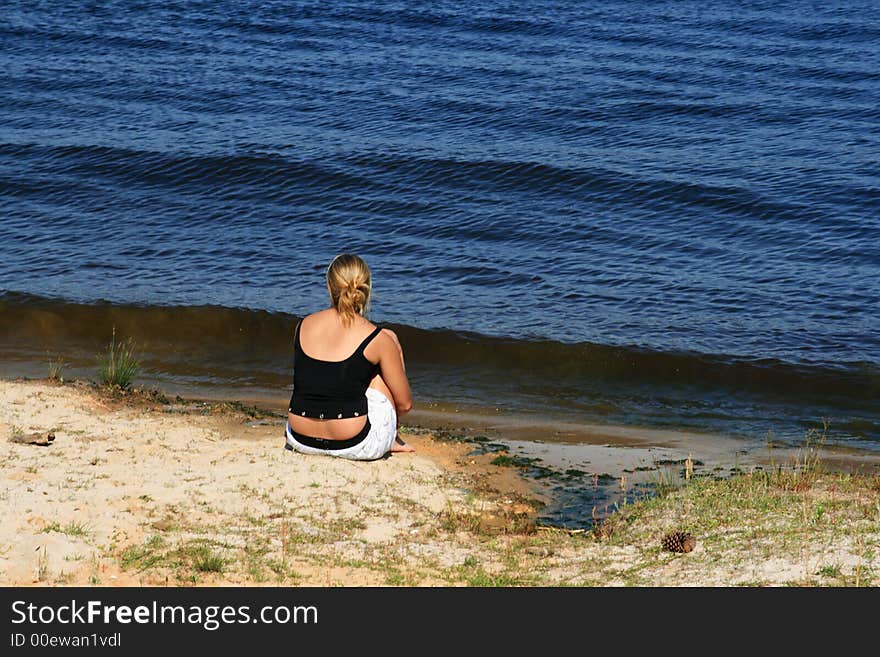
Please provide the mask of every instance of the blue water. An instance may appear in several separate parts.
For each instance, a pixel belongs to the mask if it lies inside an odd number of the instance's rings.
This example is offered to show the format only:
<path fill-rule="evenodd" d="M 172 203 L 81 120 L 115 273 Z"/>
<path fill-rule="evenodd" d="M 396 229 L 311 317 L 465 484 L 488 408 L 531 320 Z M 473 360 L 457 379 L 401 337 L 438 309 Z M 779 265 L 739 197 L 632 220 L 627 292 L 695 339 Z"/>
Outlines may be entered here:
<path fill-rule="evenodd" d="M 326 304 L 322 270 L 340 250 L 362 254 L 374 270 L 373 319 L 423 329 L 450 329 L 515 340 L 606 346 L 848 372 L 871 376 L 855 420 L 871 415 L 880 361 L 880 15 L 874 2 L 390 2 L 215 2 L 3 2 L 0 18 L 0 290 L 80 302 L 193 306 L 206 304 L 303 315 Z M 774 414 L 761 404 L 752 417 Z"/>

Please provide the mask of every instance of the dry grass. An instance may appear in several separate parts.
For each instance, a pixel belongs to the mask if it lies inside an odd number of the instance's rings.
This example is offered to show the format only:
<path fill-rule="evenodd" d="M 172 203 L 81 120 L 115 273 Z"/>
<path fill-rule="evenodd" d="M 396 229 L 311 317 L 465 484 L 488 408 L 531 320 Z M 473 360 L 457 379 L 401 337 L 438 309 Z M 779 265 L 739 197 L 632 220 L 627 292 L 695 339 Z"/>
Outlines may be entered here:
<path fill-rule="evenodd" d="M 362 538 L 366 525 L 361 515 L 334 519 L 291 515 L 282 503 L 275 512 L 260 517 L 242 518 L 213 527 L 175 528 L 165 543 L 143 545 L 122 555 L 122 567 L 153 571 L 155 578 L 181 582 L 210 582 L 219 575 L 245 585 L 267 582 L 293 584 L 324 582 L 319 573 L 337 573 L 344 583 L 386 585 L 547 586 L 588 585 L 640 586 L 700 584 L 705 585 L 869 586 L 876 583 L 876 557 L 880 542 L 880 477 L 823 472 L 816 462 L 805 469 L 802 464 L 767 471 L 754 471 L 723 480 L 695 477 L 679 488 L 666 490 L 656 497 L 629 505 L 590 531 L 537 528 L 476 495 L 435 515 L 413 507 L 412 531 L 376 545 Z M 660 537 L 672 530 L 688 531 L 696 537 L 697 549 L 686 555 L 662 551 Z"/>
<path fill-rule="evenodd" d="M 607 519 L 593 533 L 593 538 L 609 545 L 639 547 L 643 562 L 659 554 L 659 537 L 665 532 L 676 530 L 691 532 L 702 549 L 680 565 L 682 585 L 701 568 L 715 571 L 714 584 L 736 584 L 744 572 L 753 574 L 742 582 L 749 584 L 838 585 L 871 585 L 876 581 L 876 553 L 880 545 L 880 476 L 826 471 L 819 457 L 821 435 L 810 435 L 798 461 L 766 471 L 758 470 L 720 480 L 705 478 L 690 479 L 684 487 L 663 489 L 656 498 L 632 505 Z M 646 583 L 643 577 L 653 569 L 634 567 L 631 572 L 643 571 L 631 583 Z M 776 573 L 767 564 L 777 564 Z"/>
<path fill-rule="evenodd" d="M 692 474 L 673 487 L 661 472 L 657 495 L 630 502 L 589 531 L 534 526 L 535 507 L 509 490 L 510 483 L 488 486 L 491 464 L 458 469 L 402 460 L 373 464 L 277 459 L 277 426 L 253 422 L 248 409 L 232 406 L 217 408 L 128 391 L 114 404 L 109 393 L 77 388 L 63 422 L 79 411 L 82 424 L 65 427 L 60 442 L 46 450 L 8 444 L 3 467 L 8 485 L 56 492 L 50 518 L 45 507 L 22 506 L 22 525 L 0 545 L 0 557 L 15 551 L 23 535 L 41 548 L 20 553 L 20 563 L 34 582 L 105 585 L 279 584 L 288 585 L 502 586 L 875 585 L 880 537 L 880 476 L 827 471 L 820 460 L 821 434 L 810 435 L 797 460 L 720 479 Z M 62 391 L 34 389 L 8 405 L 10 417 L 30 429 L 35 422 L 26 413 L 45 408 L 55 412 Z M 112 441 L 83 439 L 82 433 L 104 423 L 106 435 L 122 431 L 135 421 L 154 427 L 124 447 Z M 694 534 L 694 551 L 676 555 L 662 550 L 661 538 L 673 530 Z M 98 483 L 106 489 L 103 499 L 115 499 L 116 514 L 97 514 L 83 502 Z M 180 471 L 162 487 L 149 480 L 162 466 Z M 213 471 L 242 476 L 234 486 L 205 478 Z M 279 485 L 279 476 L 297 475 L 298 485 Z M 462 461 L 475 463 L 468 446 L 461 447 Z M 208 419 L 223 430 L 216 434 L 204 427 Z M 445 459 L 459 453 L 448 444 Z"/>

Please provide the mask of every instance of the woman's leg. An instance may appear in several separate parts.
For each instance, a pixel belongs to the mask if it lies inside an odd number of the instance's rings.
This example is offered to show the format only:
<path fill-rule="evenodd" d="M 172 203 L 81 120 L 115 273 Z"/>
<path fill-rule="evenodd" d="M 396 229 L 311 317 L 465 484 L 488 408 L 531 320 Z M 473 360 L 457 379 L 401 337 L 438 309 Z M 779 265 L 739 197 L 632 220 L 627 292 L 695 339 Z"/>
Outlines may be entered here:
<path fill-rule="evenodd" d="M 377 390 L 387 397 L 394 408 L 395 406 L 395 401 L 391 392 L 387 385 L 378 373 L 372 379 L 369 387 Z M 414 448 L 403 441 L 398 435 L 396 436 L 390 452 L 415 452 Z"/>

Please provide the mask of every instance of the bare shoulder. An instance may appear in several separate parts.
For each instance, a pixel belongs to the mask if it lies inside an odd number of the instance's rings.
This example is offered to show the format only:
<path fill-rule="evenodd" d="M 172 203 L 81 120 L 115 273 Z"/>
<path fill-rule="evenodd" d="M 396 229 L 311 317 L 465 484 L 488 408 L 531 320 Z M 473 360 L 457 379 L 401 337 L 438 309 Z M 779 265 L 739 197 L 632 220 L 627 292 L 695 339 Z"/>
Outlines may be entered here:
<path fill-rule="evenodd" d="M 307 319 L 318 321 L 324 321 L 330 319 L 334 317 L 334 312 L 330 309 L 324 309 L 310 314 L 304 317 L 304 321 Z"/>
<path fill-rule="evenodd" d="M 363 333 L 365 337 L 372 334 L 378 327 L 367 319 L 362 317 L 357 319 L 353 326 L 354 329 L 359 333 Z"/>
<path fill-rule="evenodd" d="M 324 320 L 326 311 L 320 311 L 305 315 L 300 322 L 301 325 L 305 325 L 320 324 Z"/>
<path fill-rule="evenodd" d="M 389 339 L 398 347 L 400 347 L 400 342 L 398 337 L 396 333 L 392 330 L 387 328 L 383 328 L 380 333 L 380 335 L 384 336 Z"/>

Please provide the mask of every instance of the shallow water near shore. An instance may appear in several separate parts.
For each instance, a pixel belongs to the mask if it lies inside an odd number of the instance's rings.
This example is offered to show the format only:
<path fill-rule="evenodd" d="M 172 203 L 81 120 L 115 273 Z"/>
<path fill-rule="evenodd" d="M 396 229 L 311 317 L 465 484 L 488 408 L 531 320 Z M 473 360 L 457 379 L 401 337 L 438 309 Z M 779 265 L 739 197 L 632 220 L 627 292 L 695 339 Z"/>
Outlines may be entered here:
<path fill-rule="evenodd" d="M 549 503 L 539 514 L 539 523 L 582 531 L 629 504 L 652 497 L 659 487 L 684 485 L 689 477 L 721 478 L 761 470 L 799 470 L 811 459 L 818 459 L 822 467 L 842 472 L 880 474 L 880 452 L 828 445 L 826 431 L 810 430 L 798 444 L 776 441 L 769 436 L 763 439 L 626 425 L 570 423 L 535 413 L 528 415 L 507 414 L 493 408 L 469 409 L 444 407 L 414 412 L 405 421 L 429 427 L 441 436 L 472 443 L 475 453 L 498 454 L 498 465 L 518 468 Z"/>
<path fill-rule="evenodd" d="M 420 409 L 494 409 L 517 417 L 539 416 L 556 425 L 625 425 L 727 436 L 736 439 L 764 441 L 768 438 L 791 445 L 799 444 L 808 430 L 821 427 L 828 419 L 827 443 L 871 451 L 880 450 L 880 409 L 875 402 L 880 391 L 880 372 L 870 365 L 859 368 L 793 364 L 765 359 L 760 361 L 689 353 L 668 353 L 584 343 L 572 344 L 547 340 L 517 340 L 446 330 L 433 330 L 379 322 L 396 330 L 405 348 L 408 372 Z M 287 401 L 292 379 L 292 333 L 299 318 L 283 313 L 211 306 L 175 307 L 77 303 L 28 295 L 0 293 L 0 362 L 8 375 L 45 376 L 49 361 L 63 362 L 69 376 L 93 377 L 97 355 L 106 349 L 114 327 L 119 336 L 134 339 L 142 365 L 141 381 L 187 395 Z"/>

